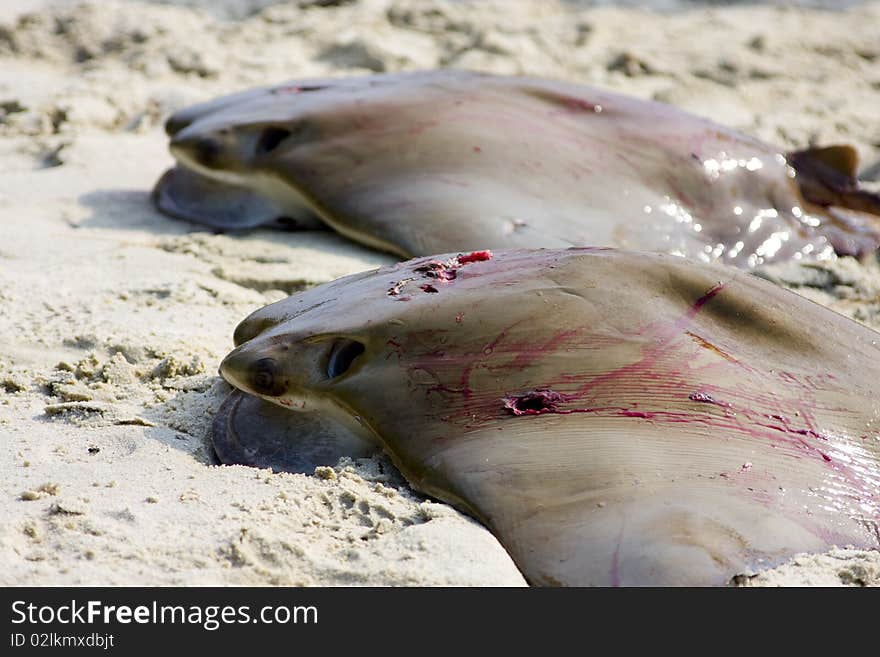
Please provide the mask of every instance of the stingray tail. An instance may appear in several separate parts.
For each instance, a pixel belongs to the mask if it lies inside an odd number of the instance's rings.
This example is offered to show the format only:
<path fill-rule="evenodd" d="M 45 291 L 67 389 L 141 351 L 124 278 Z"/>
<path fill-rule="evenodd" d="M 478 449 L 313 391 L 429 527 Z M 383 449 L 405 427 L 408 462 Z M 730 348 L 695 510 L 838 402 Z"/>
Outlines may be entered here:
<path fill-rule="evenodd" d="M 845 145 L 811 148 L 787 153 L 787 160 L 797 173 L 796 179 L 805 200 L 824 207 L 834 206 L 880 216 L 880 194 L 861 188 L 857 177 L 858 155 L 853 147 Z"/>

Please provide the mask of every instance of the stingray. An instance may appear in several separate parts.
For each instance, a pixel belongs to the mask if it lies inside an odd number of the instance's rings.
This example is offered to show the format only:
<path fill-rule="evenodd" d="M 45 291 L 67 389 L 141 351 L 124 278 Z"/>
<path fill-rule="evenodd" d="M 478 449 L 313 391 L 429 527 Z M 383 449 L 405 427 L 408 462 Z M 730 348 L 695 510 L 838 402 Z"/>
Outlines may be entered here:
<path fill-rule="evenodd" d="M 269 223 L 310 229 L 323 224 L 359 242 L 405 257 L 459 250 L 558 247 L 585 245 L 651 250 L 748 267 L 790 258 L 823 259 L 837 254 L 860 255 L 874 250 L 880 242 L 880 198 L 858 186 L 855 150 L 845 145 L 785 153 L 779 148 L 664 104 L 639 100 L 595 88 L 533 78 L 497 76 L 450 70 L 302 81 L 245 91 L 174 113 L 166 124 L 177 165 L 159 180 L 153 198 L 163 213 L 226 230 L 241 230 Z"/>
<path fill-rule="evenodd" d="M 414 260 L 332 281 L 255 311 L 234 330 L 235 349 L 221 362 L 220 373 L 235 388 L 211 437 L 221 461 L 284 468 L 290 458 L 300 473 L 317 464 L 309 454 L 333 457 L 352 449 L 382 448 L 414 489 L 451 504 L 483 523 L 501 542 L 530 583 L 538 585 L 719 585 L 737 575 L 771 567 L 798 553 L 825 551 L 831 546 L 880 547 L 880 334 L 738 268 L 691 262 L 669 255 L 595 248 L 451 254 Z"/>

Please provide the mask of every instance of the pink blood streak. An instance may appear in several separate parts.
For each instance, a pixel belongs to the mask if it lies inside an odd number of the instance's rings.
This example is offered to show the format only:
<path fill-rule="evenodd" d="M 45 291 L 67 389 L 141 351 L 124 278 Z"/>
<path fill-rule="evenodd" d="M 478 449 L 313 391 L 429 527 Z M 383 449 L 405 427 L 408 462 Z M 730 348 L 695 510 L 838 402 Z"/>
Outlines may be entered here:
<path fill-rule="evenodd" d="M 593 378 L 584 383 L 578 390 L 579 394 L 583 395 L 604 384 L 636 375 L 645 376 L 656 369 L 657 362 L 668 354 L 671 343 L 680 337 L 687 327 L 689 327 L 702 308 L 724 288 L 724 283 L 718 283 L 696 300 L 683 316 L 670 325 L 663 326 L 657 331 L 655 345 L 647 351 L 641 360 L 619 368 Z"/>
<path fill-rule="evenodd" d="M 701 297 L 697 299 L 689 310 L 686 315 L 686 319 L 693 319 L 707 302 L 714 298 L 717 294 L 723 290 L 725 286 L 721 281 L 709 290 Z"/>

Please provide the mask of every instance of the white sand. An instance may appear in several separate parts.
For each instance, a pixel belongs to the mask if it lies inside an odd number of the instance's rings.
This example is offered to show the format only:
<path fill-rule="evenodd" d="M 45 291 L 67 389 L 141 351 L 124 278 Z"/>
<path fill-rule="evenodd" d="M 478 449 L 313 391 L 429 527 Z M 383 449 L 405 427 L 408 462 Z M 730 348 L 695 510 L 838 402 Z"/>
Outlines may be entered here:
<path fill-rule="evenodd" d="M 301 76 L 453 66 L 560 77 L 669 101 L 785 146 L 838 141 L 854 143 L 868 164 L 880 159 L 880 2 L 843 12 L 753 7 L 698 9 L 660 16 L 620 9 L 581 10 L 547 0 L 447 4 L 438 0 L 364 0 L 323 8 L 302 2 L 266 8 L 267 0 L 162 3 L 108 2 L 81 6 L 66 0 L 5 0 L 0 12 L 0 229 L 0 558 L 0 584 L 524 584 L 521 575 L 488 531 L 452 509 L 411 492 L 383 457 L 321 469 L 317 476 L 277 474 L 248 468 L 210 466 L 204 436 L 224 389 L 214 371 L 231 344 L 232 329 L 247 313 L 292 291 L 391 260 L 329 234 L 255 233 L 245 238 L 212 235 L 155 213 L 147 198 L 154 180 L 171 162 L 160 124 L 170 110 L 229 90 Z M 880 329 L 880 271 L 847 259 L 827 268 L 777 267 L 771 275 L 821 302 Z M 880 553 L 839 550 L 803 558 L 744 584 L 880 584 Z M 173 4 L 211 6 L 212 13 Z"/>

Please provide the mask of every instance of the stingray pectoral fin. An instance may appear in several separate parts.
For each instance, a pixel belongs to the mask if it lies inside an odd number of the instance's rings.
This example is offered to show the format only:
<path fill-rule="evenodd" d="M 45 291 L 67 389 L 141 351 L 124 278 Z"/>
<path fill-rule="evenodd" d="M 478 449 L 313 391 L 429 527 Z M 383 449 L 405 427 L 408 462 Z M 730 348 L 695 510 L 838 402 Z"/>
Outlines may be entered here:
<path fill-rule="evenodd" d="M 414 477 L 424 491 L 458 505 L 490 526 L 530 583 L 542 585 L 716 585 L 728 583 L 733 576 L 772 566 L 800 552 L 820 552 L 835 544 L 871 544 L 871 537 L 862 526 L 818 501 L 810 487 L 829 473 L 823 459 L 806 459 L 792 450 L 778 449 L 766 438 L 722 437 L 677 423 L 667 424 L 636 417 L 607 417 L 574 414 L 511 417 L 498 428 L 468 434 L 423 457 L 427 465 Z"/>
<path fill-rule="evenodd" d="M 221 463 L 246 465 L 294 473 L 312 473 L 317 466 L 334 466 L 342 456 L 358 458 L 369 456 L 377 451 L 377 447 L 353 434 L 331 417 L 316 413 L 295 412 L 234 389 L 222 405 L 213 422 L 210 438 L 216 454 Z"/>
<path fill-rule="evenodd" d="M 160 211 L 173 217 L 209 226 L 222 231 L 246 230 L 265 225 L 289 228 L 314 229 L 323 227 L 322 223 L 305 210 L 293 213 L 280 208 L 270 199 L 253 190 L 209 178 L 183 166 L 177 166 L 165 172 L 155 186 L 152 196 L 154 203 Z"/>
<path fill-rule="evenodd" d="M 351 186 L 342 176 L 325 177 L 306 186 L 315 203 L 318 214 L 338 232 L 367 245 L 404 256 L 482 249 L 532 248 L 536 244 L 546 247 L 570 247 L 580 243 L 566 234 L 565 222 L 559 220 L 556 214 L 547 212 L 547 202 L 489 177 L 473 175 L 447 175 L 397 172 L 383 176 L 377 163 L 374 177 Z"/>
<path fill-rule="evenodd" d="M 601 497 L 591 493 L 585 501 L 576 497 L 570 502 L 528 517 L 506 529 L 518 544 L 524 572 L 531 583 L 542 585 L 621 586 L 644 585 L 673 586 L 726 585 L 737 574 L 751 574 L 775 565 L 797 553 L 825 551 L 831 547 L 797 523 L 739 498 L 726 495 L 707 485 L 695 485 L 683 490 L 675 486 L 644 482 L 628 496 L 618 500 L 611 490 Z"/>

